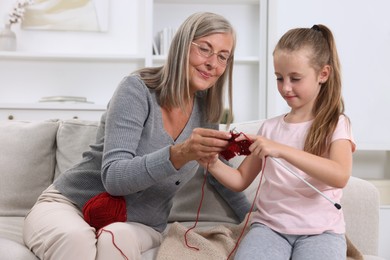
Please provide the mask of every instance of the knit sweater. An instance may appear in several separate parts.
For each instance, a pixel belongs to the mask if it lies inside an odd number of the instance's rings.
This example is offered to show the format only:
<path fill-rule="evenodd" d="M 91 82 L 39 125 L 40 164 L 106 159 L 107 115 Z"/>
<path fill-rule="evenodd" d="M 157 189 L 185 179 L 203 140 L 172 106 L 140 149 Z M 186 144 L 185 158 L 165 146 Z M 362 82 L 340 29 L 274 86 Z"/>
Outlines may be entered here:
<path fill-rule="evenodd" d="M 88 200 L 99 193 L 106 191 L 115 196 L 124 196 L 126 200 L 127 216 L 127 221 L 145 224 L 161 232 L 166 228 L 168 216 L 172 205 L 172 198 L 178 190 L 194 176 L 199 167 L 197 161 L 190 161 L 177 171 L 170 161 L 170 146 L 185 141 L 196 127 L 217 128 L 216 124 L 212 125 L 205 123 L 204 115 L 205 99 L 201 92 L 196 95 L 193 109 L 187 124 L 175 141 L 165 132 L 163 124 L 161 110 L 157 100 L 155 91 L 148 88 L 138 76 L 128 76 L 122 80 L 109 103 L 107 110 L 102 116 L 97 133 L 95 144 L 90 145 L 90 150 L 83 153 L 83 158 L 81 162 L 62 174 L 55 180 L 54 185 L 62 194 L 70 199 L 81 209 Z M 227 191 L 221 185 L 217 185 L 217 189 L 221 190 L 227 202 L 231 201 L 240 206 L 240 215 L 245 215 L 249 205 L 242 194 Z"/>

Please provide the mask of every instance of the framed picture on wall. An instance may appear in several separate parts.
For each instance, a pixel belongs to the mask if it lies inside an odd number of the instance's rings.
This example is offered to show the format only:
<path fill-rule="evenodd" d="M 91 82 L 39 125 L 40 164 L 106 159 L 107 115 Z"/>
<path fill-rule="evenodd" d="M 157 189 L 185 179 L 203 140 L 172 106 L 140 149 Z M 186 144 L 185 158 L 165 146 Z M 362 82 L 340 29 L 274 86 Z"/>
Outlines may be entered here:
<path fill-rule="evenodd" d="M 76 1 L 62 0 L 37 0 L 26 9 L 23 20 L 21 25 L 23 29 L 67 31 L 80 31 L 103 32 L 108 31 L 109 17 L 109 4 L 110 0 L 80 0 Z"/>

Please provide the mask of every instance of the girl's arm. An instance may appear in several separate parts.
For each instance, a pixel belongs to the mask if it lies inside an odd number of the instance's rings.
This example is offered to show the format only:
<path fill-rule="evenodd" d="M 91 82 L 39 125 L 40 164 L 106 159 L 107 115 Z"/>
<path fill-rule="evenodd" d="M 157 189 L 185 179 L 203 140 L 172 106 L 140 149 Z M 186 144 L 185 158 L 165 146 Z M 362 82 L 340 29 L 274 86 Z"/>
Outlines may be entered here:
<path fill-rule="evenodd" d="M 282 158 L 286 160 L 312 177 L 330 186 L 337 188 L 343 188 L 347 183 L 352 171 L 352 156 L 351 141 L 344 139 L 340 139 L 331 143 L 329 158 L 320 157 L 300 150 L 282 153 Z"/>
<path fill-rule="evenodd" d="M 340 139 L 331 143 L 329 153 L 329 158 L 326 158 L 319 156 L 288 146 L 278 143 L 263 137 L 258 137 L 250 148 L 252 155 L 256 155 L 260 157 L 270 156 L 283 159 L 290 163 L 312 177 L 330 186 L 337 188 L 343 188 L 347 183 L 352 171 L 352 145 L 350 141 L 346 139 Z"/>
<path fill-rule="evenodd" d="M 208 170 L 221 184 L 230 189 L 237 192 L 245 190 L 253 181 L 261 170 L 262 160 L 255 156 L 248 155 L 236 170 L 230 166 L 222 162 L 217 156 L 206 158 L 200 159 L 199 162 L 203 167 L 208 169 Z"/>

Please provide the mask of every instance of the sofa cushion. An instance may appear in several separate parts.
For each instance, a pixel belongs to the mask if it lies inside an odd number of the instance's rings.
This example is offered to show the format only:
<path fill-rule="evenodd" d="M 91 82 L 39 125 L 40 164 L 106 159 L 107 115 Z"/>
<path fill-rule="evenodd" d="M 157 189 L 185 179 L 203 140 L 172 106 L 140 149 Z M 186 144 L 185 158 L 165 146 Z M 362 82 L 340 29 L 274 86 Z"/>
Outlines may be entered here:
<path fill-rule="evenodd" d="M 23 244 L 23 239 L 22 235 L 23 231 L 24 219 L 26 217 L 18 217 L 0 216 L 0 238 L 6 238 L 10 240 L 12 240 L 18 243 Z"/>
<path fill-rule="evenodd" d="M 198 171 L 196 175 L 185 185 L 181 189 L 176 195 L 173 200 L 173 205 L 169 217 L 169 222 L 182 221 L 195 221 L 202 196 L 202 186 L 204 178 L 202 171 Z M 199 216 L 199 221 L 205 221 L 224 222 L 235 223 L 236 219 L 233 212 L 222 198 L 212 187 L 207 181 L 203 190 L 204 194 Z"/>
<path fill-rule="evenodd" d="M 58 121 L 27 122 L 17 121 L 4 121 L 0 123 L 0 180 L 0 216 L 24 216 L 35 203 L 37 198 L 41 193 L 45 189 L 51 184 L 54 176 L 55 162 L 55 139 L 58 126 Z"/>
<path fill-rule="evenodd" d="M 1 259 L 6 260 L 39 260 L 29 249 L 22 244 L 16 242 L 11 240 L 5 239 L 4 239 L 0 237 L 0 253 Z"/>
<path fill-rule="evenodd" d="M 55 173 L 55 177 L 69 168 L 80 161 L 82 157 L 82 153 L 88 150 L 90 144 L 94 143 L 98 126 L 98 122 L 94 121 L 80 120 L 76 120 L 72 119 L 70 120 L 66 120 L 61 122 L 58 130 L 57 137 L 57 150 L 56 154 L 57 162 Z"/>
<path fill-rule="evenodd" d="M 173 205 L 169 218 L 169 222 L 180 221 L 192 221 L 196 220 L 197 212 L 202 196 L 202 186 L 204 178 L 202 172 L 198 171 L 197 175 L 193 178 L 184 186 L 182 188 L 174 198 Z M 235 223 L 237 220 L 234 213 L 218 193 L 214 190 L 210 184 L 206 183 L 204 190 L 204 197 L 203 199 L 199 217 L 199 221 L 205 221 L 224 222 Z M 262 123 L 262 120 L 233 124 L 228 128 L 247 134 L 257 134 L 258 131 Z M 251 204 L 255 196 L 259 181 L 260 174 L 251 185 L 244 191 Z M 246 156 L 238 156 L 231 159 L 229 162 L 235 169 Z M 226 131 L 226 126 L 221 124 L 220 129 Z"/>
<path fill-rule="evenodd" d="M 376 255 L 378 251 L 378 244 L 379 232 L 378 228 L 379 214 L 379 208 L 380 202 L 378 189 L 371 183 L 365 180 L 351 176 L 347 185 L 343 190 L 343 196 L 341 202 L 345 217 L 346 227 L 346 233 L 354 245 L 364 254 Z"/>

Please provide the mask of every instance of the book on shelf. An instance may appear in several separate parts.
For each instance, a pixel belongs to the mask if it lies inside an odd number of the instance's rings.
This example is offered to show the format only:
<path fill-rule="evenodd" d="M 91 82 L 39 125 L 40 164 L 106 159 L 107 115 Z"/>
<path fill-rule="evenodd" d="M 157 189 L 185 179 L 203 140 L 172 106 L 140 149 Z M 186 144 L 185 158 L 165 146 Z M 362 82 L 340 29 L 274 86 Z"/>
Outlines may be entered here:
<path fill-rule="evenodd" d="M 159 34 L 159 46 L 160 46 L 159 50 L 159 54 L 162 55 L 167 55 L 169 50 L 170 45 L 175 34 L 176 30 L 176 29 L 170 27 L 166 27 L 162 29 Z"/>

